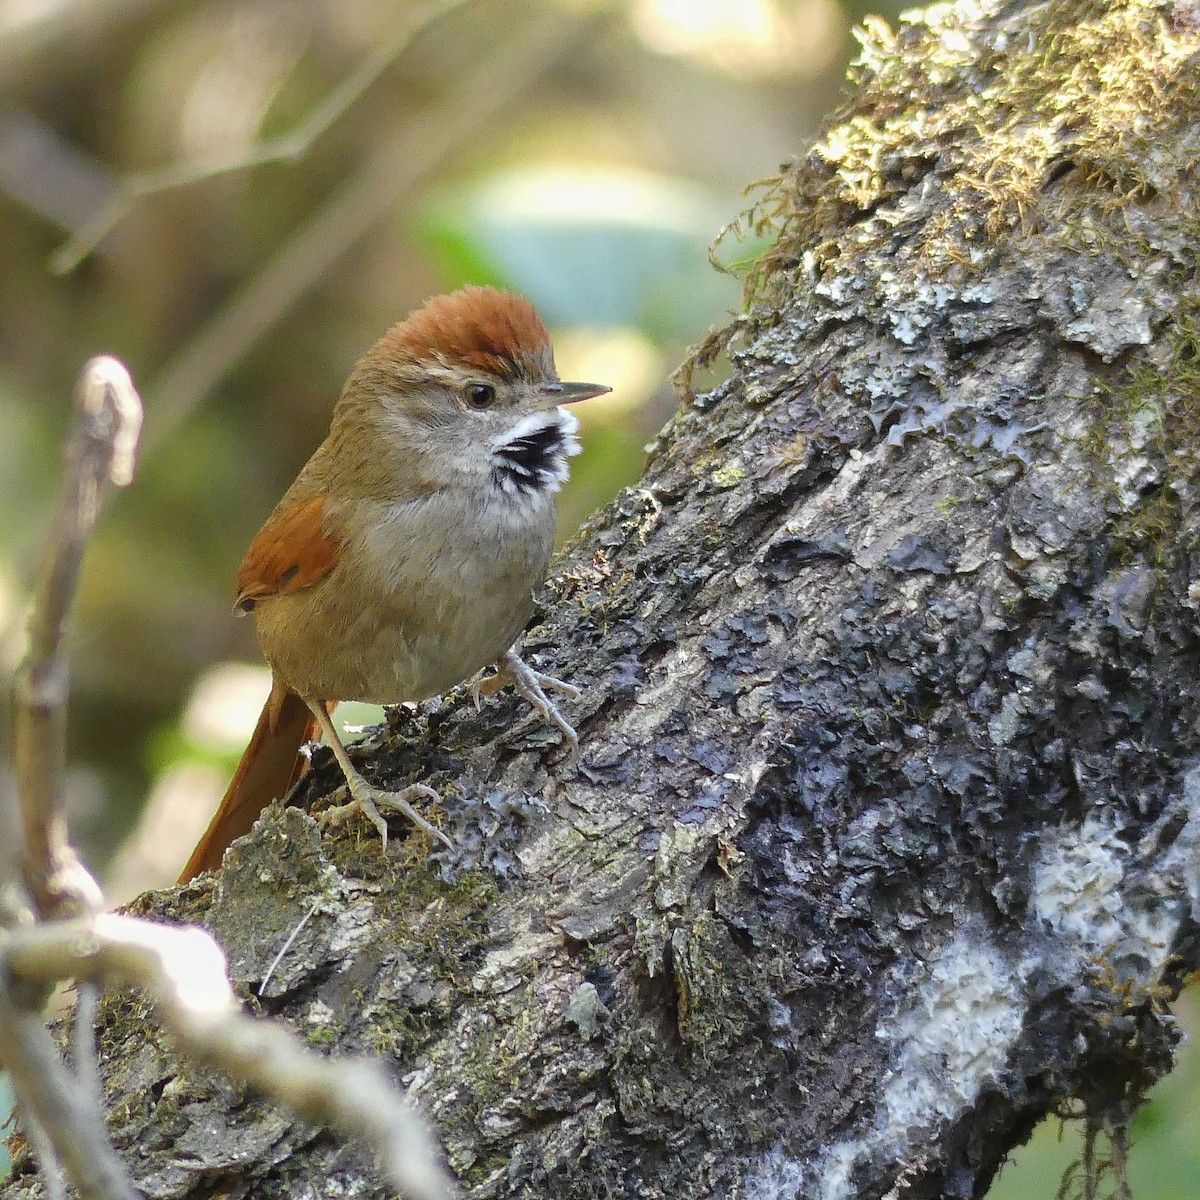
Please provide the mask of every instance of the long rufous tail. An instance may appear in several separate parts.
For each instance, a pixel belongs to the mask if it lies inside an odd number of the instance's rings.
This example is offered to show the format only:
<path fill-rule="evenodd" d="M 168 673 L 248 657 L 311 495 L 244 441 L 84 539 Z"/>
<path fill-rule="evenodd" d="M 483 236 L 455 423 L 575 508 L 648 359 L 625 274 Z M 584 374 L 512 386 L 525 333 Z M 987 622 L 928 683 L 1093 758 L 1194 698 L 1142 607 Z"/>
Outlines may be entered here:
<path fill-rule="evenodd" d="M 300 753 L 301 746 L 319 736 L 317 723 L 304 700 L 276 680 L 248 745 L 244 752 L 222 801 L 203 836 L 192 853 L 178 880 L 182 884 L 220 865 L 224 852 L 234 840 L 248 832 L 263 809 L 274 800 L 284 796 L 307 769 L 307 758 Z"/>

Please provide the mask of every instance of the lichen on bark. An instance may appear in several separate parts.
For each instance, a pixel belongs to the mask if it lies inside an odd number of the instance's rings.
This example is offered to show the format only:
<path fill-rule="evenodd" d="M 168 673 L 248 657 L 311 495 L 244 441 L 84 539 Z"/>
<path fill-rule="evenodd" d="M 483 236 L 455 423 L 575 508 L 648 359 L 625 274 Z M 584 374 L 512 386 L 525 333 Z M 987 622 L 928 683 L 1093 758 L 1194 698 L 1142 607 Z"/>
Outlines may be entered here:
<path fill-rule="evenodd" d="M 476 712 L 462 694 L 398 715 L 367 744 L 382 783 L 423 778 L 441 790 L 454 853 L 408 842 L 386 859 L 365 829 L 323 835 L 297 809 L 271 811 L 213 879 L 141 902 L 157 916 L 206 922 L 225 942 L 248 1000 L 336 1053 L 377 1052 L 413 1090 L 472 1197 L 981 1197 L 1001 1160 L 1041 1116 L 1070 1100 L 1117 1127 L 1170 1060 L 1176 1032 L 1163 1001 L 1198 962 L 1200 796 L 1196 546 L 1196 192 L 1200 26 L 1187 4 L 1070 1 L 1027 8 L 1006 2 L 941 5 L 909 17 L 895 34 L 872 22 L 847 106 L 762 201 L 778 237 L 753 278 L 747 311 L 724 338 L 735 370 L 726 384 L 688 399 L 659 439 L 642 482 L 590 521 L 557 565 L 526 647 L 535 663 L 585 688 L 572 713 L 583 739 L 578 765 L 505 694 Z M 130 1001 L 116 1000 L 102 1017 L 113 1134 L 148 1196 L 382 1193 L 363 1158 L 180 1065 Z M 320 752 L 298 800 L 325 804 L 340 778 Z M 257 998 L 284 935 L 313 914 Z M 19 1173 L 4 1195 L 37 1190 Z"/>

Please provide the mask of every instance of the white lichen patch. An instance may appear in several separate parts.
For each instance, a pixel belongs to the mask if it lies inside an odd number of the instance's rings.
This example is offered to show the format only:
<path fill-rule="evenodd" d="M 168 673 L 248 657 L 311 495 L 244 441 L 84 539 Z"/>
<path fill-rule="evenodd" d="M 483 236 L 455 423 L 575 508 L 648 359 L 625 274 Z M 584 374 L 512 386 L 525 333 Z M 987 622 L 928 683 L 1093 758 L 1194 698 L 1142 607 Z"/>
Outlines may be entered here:
<path fill-rule="evenodd" d="M 310 1003 L 304 1013 L 302 1019 L 311 1028 L 328 1028 L 333 1024 L 334 1016 L 334 1010 L 319 997 Z"/>
<path fill-rule="evenodd" d="M 921 334 L 959 298 L 958 289 L 943 282 L 919 278 L 915 287 L 898 273 L 883 271 L 880 278 L 881 290 L 885 301 L 884 312 L 892 327 L 893 336 L 904 345 L 913 345 Z"/>
<path fill-rule="evenodd" d="M 1036 914 L 1057 935 L 1065 935 L 1098 951 L 1112 945 L 1123 935 L 1122 916 L 1124 901 L 1120 891 L 1129 849 L 1121 839 L 1114 818 L 1108 813 L 1090 813 L 1080 826 L 1065 827 L 1044 841 L 1033 874 L 1033 903 Z"/>
<path fill-rule="evenodd" d="M 1187 898 L 1190 918 L 1195 921 L 1200 921 L 1200 765 L 1185 773 L 1183 784 L 1183 796 L 1188 814 L 1188 820 L 1169 853 L 1163 857 L 1165 870 L 1162 874 L 1168 874 L 1177 869 Z"/>
<path fill-rule="evenodd" d="M 882 1046 L 899 1046 L 892 1068 L 884 1078 L 880 1100 L 870 1125 L 856 1136 L 835 1144 L 804 1171 L 805 1193 L 826 1200 L 840 1200 L 853 1194 L 852 1180 L 856 1164 L 905 1151 L 973 1104 L 981 1091 L 1001 1070 L 1020 1031 L 1023 1014 L 1022 992 L 1014 970 L 981 930 L 973 927 L 962 931 L 929 966 L 921 981 L 896 981 L 895 990 L 905 998 L 898 1011 L 879 1025 L 875 1033 Z M 780 1180 L 792 1181 L 797 1175 L 778 1148 L 758 1161 L 747 1177 L 745 1194 L 758 1200 L 795 1195 L 796 1191 L 774 1190 Z"/>
<path fill-rule="evenodd" d="M 331 956 L 340 957 L 349 956 L 372 937 L 375 903 L 366 896 L 347 897 L 347 902 L 333 906 L 334 924 L 329 936 L 329 952 Z"/>
<path fill-rule="evenodd" d="M 791 1200 L 805 1194 L 804 1189 L 809 1180 L 810 1174 L 804 1164 L 789 1156 L 782 1146 L 776 1146 L 760 1158 L 743 1181 L 741 1196 L 746 1200 Z M 720 1200 L 725 1200 L 728 1193 L 724 1193 Z"/>
<path fill-rule="evenodd" d="M 1133 453 L 1123 450 L 1112 456 L 1112 479 L 1114 496 L 1124 511 L 1132 509 L 1142 502 L 1145 492 L 1159 481 L 1161 474 L 1159 463 L 1149 455 Z"/>
<path fill-rule="evenodd" d="M 830 272 L 825 276 L 819 276 L 813 286 L 814 292 L 827 298 L 840 307 L 848 305 L 854 300 L 856 293 L 860 290 L 861 284 L 854 276 L 852 272 Z M 829 157 L 836 152 L 836 148 L 830 147 L 825 155 Z M 811 253 L 806 252 L 806 262 L 812 262 Z M 815 270 L 810 270 L 810 274 L 815 274 Z"/>
<path fill-rule="evenodd" d="M 931 1113 L 941 1117 L 953 1116 L 974 1101 L 983 1085 L 1001 1068 L 1021 1025 L 1020 990 L 1011 968 L 983 935 L 967 930 L 959 934 L 932 964 L 927 979 L 910 993 L 907 1005 L 891 1029 L 881 1028 L 876 1035 L 890 1044 L 900 1037 L 904 1046 L 884 1091 L 885 1128 L 898 1133 L 926 1123 Z"/>
<path fill-rule="evenodd" d="M 1193 768 L 1184 776 L 1182 794 L 1185 821 L 1167 848 L 1158 848 L 1159 828 L 1146 835 L 1147 846 L 1133 848 L 1123 839 L 1117 817 L 1106 812 L 1090 813 L 1081 826 L 1066 827 L 1044 841 L 1033 875 L 1033 903 L 1036 914 L 1060 940 L 1052 964 L 1061 976 L 1094 971 L 1096 962 L 1122 950 L 1136 949 L 1148 973 L 1137 981 L 1147 987 L 1157 983 L 1182 920 L 1200 918 L 1200 768 Z M 1071 956 L 1061 944 L 1064 940 L 1076 943 L 1078 953 Z M 1178 811 L 1166 814 L 1162 820 L 1178 819 Z"/>

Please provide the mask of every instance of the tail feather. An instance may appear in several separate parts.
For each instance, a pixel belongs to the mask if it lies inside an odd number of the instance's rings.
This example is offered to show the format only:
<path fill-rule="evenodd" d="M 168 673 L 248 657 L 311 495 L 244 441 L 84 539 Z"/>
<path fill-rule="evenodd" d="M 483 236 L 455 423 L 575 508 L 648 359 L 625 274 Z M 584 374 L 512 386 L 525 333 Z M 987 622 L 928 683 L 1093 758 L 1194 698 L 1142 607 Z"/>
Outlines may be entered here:
<path fill-rule="evenodd" d="M 203 836 L 192 853 L 178 880 L 182 884 L 220 865 L 224 852 L 234 840 L 248 832 L 264 808 L 275 799 L 283 797 L 307 770 L 307 758 L 300 753 L 301 746 L 319 735 L 317 723 L 304 700 L 296 693 L 276 682 L 223 799 Z"/>

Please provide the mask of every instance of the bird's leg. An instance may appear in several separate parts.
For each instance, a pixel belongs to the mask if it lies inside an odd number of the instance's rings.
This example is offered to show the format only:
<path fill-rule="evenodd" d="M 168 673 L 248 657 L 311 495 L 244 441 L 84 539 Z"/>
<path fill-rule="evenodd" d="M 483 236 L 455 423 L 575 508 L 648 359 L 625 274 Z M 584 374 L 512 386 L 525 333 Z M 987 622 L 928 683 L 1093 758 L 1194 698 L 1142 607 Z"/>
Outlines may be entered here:
<path fill-rule="evenodd" d="M 546 689 L 556 691 L 570 698 L 577 698 L 582 694 L 578 688 L 554 677 L 540 673 L 527 665 L 514 651 L 508 650 L 496 662 L 496 674 L 472 684 L 471 696 L 477 708 L 481 705 L 481 696 L 490 695 L 510 682 L 543 719 L 561 732 L 573 751 L 578 751 L 578 737 L 574 728 L 546 695 Z"/>
<path fill-rule="evenodd" d="M 440 800 L 438 793 L 426 784 L 413 784 L 397 792 L 382 790 L 368 783 L 353 765 L 332 720 L 323 703 L 306 698 L 306 702 L 313 713 L 345 776 L 352 800 L 346 804 L 328 809 L 318 817 L 319 824 L 334 827 L 360 811 L 376 828 L 386 849 L 388 838 L 387 823 L 378 808 L 402 812 L 419 828 L 453 849 L 450 839 L 420 814 L 410 801 L 417 798 L 435 802 Z"/>

